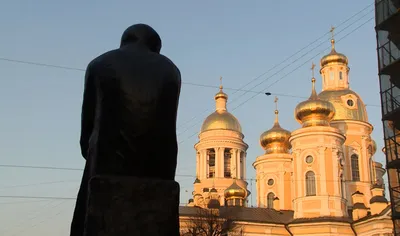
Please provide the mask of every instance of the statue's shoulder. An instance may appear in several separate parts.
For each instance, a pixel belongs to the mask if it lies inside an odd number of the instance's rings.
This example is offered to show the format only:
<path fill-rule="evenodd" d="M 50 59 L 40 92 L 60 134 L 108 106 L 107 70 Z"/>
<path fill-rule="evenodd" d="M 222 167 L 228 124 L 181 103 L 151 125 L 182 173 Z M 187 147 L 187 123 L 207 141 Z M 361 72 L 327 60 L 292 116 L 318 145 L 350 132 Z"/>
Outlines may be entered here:
<path fill-rule="evenodd" d="M 165 64 L 171 72 L 180 78 L 180 71 L 178 67 L 174 64 L 172 60 L 165 56 L 161 54 L 159 54 L 160 58 L 164 61 Z"/>

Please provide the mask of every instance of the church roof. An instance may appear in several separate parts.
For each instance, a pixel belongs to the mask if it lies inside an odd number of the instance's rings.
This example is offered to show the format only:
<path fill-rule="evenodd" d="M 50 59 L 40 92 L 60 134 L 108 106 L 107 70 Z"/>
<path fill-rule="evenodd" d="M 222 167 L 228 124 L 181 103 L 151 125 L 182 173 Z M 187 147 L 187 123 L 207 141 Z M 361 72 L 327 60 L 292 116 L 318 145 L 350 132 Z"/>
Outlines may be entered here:
<path fill-rule="evenodd" d="M 289 210 L 284 210 L 278 211 L 273 209 L 265 208 L 239 207 L 221 207 L 219 211 L 220 217 L 229 216 L 229 219 L 236 221 L 240 221 L 258 223 L 267 223 L 278 224 L 295 224 L 315 222 L 336 222 L 357 223 L 371 218 L 383 216 L 390 211 L 390 204 L 379 214 L 373 215 L 369 215 L 365 217 L 355 221 L 353 221 L 351 215 L 348 217 L 327 217 L 307 218 L 303 218 L 293 219 L 294 212 Z M 184 206 L 179 206 L 179 212 L 180 216 L 194 216 L 198 214 L 198 207 Z"/>

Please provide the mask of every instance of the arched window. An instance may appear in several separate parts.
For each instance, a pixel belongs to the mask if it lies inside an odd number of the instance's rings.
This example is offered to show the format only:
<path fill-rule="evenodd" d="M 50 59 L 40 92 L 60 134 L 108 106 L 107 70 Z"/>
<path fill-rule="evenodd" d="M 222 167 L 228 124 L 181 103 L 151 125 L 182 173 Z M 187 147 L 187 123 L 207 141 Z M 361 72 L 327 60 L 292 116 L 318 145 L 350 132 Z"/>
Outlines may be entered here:
<path fill-rule="evenodd" d="M 224 152 L 224 177 L 226 178 L 230 178 L 231 176 L 231 149 L 225 149 Z"/>
<path fill-rule="evenodd" d="M 343 79 L 343 75 L 341 70 L 339 73 L 339 79 L 342 80 Z"/>
<path fill-rule="evenodd" d="M 267 199 L 267 208 L 272 209 L 273 209 L 273 202 L 275 197 L 274 193 L 270 192 L 269 194 L 268 192 Z"/>
<path fill-rule="evenodd" d="M 355 181 L 360 181 L 359 166 L 359 159 L 357 154 L 353 154 L 352 156 L 351 154 L 351 164 L 352 176 L 352 180 Z"/>
<path fill-rule="evenodd" d="M 207 150 L 208 154 L 208 178 L 214 178 L 215 176 L 215 150 L 213 149 L 209 149 Z"/>
<path fill-rule="evenodd" d="M 306 196 L 315 196 L 316 194 L 316 189 L 315 176 L 314 172 L 310 171 L 309 170 L 306 174 Z"/>

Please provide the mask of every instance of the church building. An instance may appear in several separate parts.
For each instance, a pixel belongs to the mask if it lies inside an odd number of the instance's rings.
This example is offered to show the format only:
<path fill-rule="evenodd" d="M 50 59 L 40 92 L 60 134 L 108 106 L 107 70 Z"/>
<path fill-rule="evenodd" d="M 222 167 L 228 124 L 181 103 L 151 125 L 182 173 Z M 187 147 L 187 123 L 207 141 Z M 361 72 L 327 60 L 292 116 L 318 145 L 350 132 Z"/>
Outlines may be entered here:
<path fill-rule="evenodd" d="M 263 235 L 278 236 L 333 235 L 384 236 L 393 235 L 393 225 L 390 215 L 390 207 L 385 195 L 383 177 L 385 170 L 380 163 L 374 161 L 374 155 L 377 150 L 376 144 L 371 135 L 373 127 L 368 121 L 366 107 L 360 96 L 349 87 L 349 75 L 348 58 L 335 50 L 335 40 L 331 38 L 332 50 L 320 60 L 320 73 L 322 81 L 322 91 L 317 93 L 315 86 L 314 67 L 310 86 L 311 94 L 308 99 L 298 104 L 294 111 L 294 117 L 301 127 L 292 131 L 287 130 L 280 124 L 278 106 L 274 112 L 275 119 L 270 130 L 260 130 L 260 145 L 265 154 L 257 157 L 253 165 L 256 176 L 255 193 L 250 193 L 246 179 L 247 146 L 239 120 L 227 109 L 228 95 L 224 92 L 222 85 L 215 97 L 215 111 L 204 120 L 199 136 L 199 140 L 195 146 L 196 154 L 196 176 L 193 194 L 187 205 L 180 207 L 181 229 L 187 229 L 191 219 L 197 216 L 197 209 L 215 209 L 219 216 L 229 218 L 240 230 L 240 234 L 232 232 L 226 235 Z M 257 207 L 248 207 L 247 202 L 251 194 L 255 195 Z"/>

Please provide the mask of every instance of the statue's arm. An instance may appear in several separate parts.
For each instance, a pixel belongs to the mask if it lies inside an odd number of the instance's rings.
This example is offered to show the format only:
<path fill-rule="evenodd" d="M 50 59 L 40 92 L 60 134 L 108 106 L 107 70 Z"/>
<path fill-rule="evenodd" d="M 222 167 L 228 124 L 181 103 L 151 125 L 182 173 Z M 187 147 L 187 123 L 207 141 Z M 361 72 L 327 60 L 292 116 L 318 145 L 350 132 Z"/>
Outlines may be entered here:
<path fill-rule="evenodd" d="M 81 119 L 81 130 L 80 143 L 82 156 L 86 159 L 87 157 L 87 153 L 89 146 L 89 140 L 92 133 L 94 124 L 96 97 L 95 92 L 96 90 L 94 82 L 93 73 L 91 70 L 91 65 L 90 63 L 86 71 L 85 77 L 84 88 L 82 108 Z"/>

